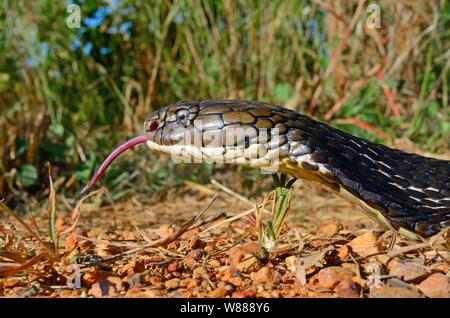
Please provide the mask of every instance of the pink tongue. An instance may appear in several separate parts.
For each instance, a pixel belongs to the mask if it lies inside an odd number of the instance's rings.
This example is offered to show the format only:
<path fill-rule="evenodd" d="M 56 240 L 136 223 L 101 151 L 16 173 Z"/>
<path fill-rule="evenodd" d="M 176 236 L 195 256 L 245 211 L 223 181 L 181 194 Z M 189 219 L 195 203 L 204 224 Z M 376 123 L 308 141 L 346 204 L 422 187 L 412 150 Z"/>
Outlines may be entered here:
<path fill-rule="evenodd" d="M 148 140 L 147 136 L 143 135 L 144 136 L 139 136 L 132 139 L 124 143 L 115 149 L 105 160 L 92 178 L 89 182 L 81 191 L 76 198 L 78 198 L 83 194 L 89 190 L 101 177 L 112 162 L 116 158 L 122 153 L 132 147 L 138 144 L 144 143 Z"/>

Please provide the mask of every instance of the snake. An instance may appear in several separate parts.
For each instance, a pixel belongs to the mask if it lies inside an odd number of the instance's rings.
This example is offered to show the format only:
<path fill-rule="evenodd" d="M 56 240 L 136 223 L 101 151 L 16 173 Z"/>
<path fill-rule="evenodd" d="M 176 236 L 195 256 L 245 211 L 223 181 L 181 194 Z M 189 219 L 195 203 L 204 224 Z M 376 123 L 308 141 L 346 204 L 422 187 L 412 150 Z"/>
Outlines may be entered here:
<path fill-rule="evenodd" d="M 128 141 L 110 154 L 81 193 L 85 192 L 93 186 L 113 160 L 124 151 L 137 144 L 144 143 L 153 151 L 170 156 L 175 160 L 193 162 L 229 163 L 257 168 L 317 182 L 351 202 L 361 207 L 363 212 L 378 223 L 410 239 L 424 241 L 450 227 L 450 161 L 436 159 L 398 150 L 357 137 L 310 117 L 284 107 L 256 101 L 236 100 L 194 100 L 177 102 L 153 112 L 146 117 L 144 124 L 145 134 Z"/>

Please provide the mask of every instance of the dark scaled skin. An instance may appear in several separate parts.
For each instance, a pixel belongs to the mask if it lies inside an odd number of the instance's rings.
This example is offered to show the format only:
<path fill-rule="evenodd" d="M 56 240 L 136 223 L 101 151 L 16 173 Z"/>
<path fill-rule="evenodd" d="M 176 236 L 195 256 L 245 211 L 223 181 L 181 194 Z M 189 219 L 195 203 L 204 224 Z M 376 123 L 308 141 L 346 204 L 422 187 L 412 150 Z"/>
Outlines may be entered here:
<path fill-rule="evenodd" d="M 144 125 L 148 139 L 159 145 L 171 146 L 179 141 L 180 136 L 176 134 L 174 128 L 184 128 L 193 131 L 199 129 L 201 120 L 201 134 L 215 130 L 223 134 L 227 129 L 235 127 L 278 128 L 279 134 L 275 146 L 280 148 L 280 153 L 288 167 L 282 167 L 281 171 L 297 177 L 302 177 L 320 182 L 338 192 L 344 189 L 355 197 L 380 213 L 393 229 L 402 228 L 419 235 L 420 238 L 427 238 L 450 226 L 450 161 L 438 160 L 404 152 L 373 143 L 356 137 L 288 109 L 259 102 L 232 100 L 204 100 L 202 101 L 182 101 L 162 109 L 149 115 Z M 258 142 L 258 129 L 249 140 L 238 140 L 237 143 Z M 309 154 L 310 161 L 302 162 L 298 159 Z M 319 166 L 325 167 L 328 172 L 320 171 Z"/>

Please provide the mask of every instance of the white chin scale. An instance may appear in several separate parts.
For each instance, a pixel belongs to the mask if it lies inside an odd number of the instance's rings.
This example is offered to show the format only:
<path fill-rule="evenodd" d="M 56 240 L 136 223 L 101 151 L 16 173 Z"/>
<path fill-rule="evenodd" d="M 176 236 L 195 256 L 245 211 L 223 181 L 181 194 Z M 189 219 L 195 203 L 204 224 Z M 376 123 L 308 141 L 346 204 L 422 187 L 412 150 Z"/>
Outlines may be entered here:
<path fill-rule="evenodd" d="M 152 141 L 148 140 L 146 145 L 153 151 L 160 152 L 171 156 L 172 160 L 176 163 L 225 163 L 246 165 L 248 166 L 268 169 L 276 172 L 281 161 L 279 148 L 270 150 L 268 151 L 264 145 L 254 144 L 246 148 L 242 146 L 220 147 L 198 147 L 190 145 L 183 145 L 183 144 L 168 146 L 158 144 Z"/>

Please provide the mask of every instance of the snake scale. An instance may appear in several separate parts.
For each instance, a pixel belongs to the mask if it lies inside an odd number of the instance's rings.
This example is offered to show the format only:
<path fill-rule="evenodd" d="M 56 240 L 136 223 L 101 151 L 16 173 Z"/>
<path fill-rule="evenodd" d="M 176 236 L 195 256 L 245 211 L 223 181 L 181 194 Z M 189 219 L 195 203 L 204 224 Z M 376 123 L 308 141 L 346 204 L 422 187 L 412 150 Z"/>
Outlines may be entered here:
<path fill-rule="evenodd" d="M 151 150 L 199 162 L 234 162 L 238 164 L 262 168 L 267 167 L 277 158 L 277 171 L 294 177 L 317 181 L 362 207 L 364 212 L 378 222 L 411 239 L 426 240 L 450 225 L 450 161 L 434 159 L 400 151 L 356 137 L 299 113 L 282 107 L 254 101 L 234 100 L 203 100 L 199 101 L 181 101 L 154 112 L 147 117 L 144 124 L 145 138 L 137 140 L 134 144 L 145 141 Z M 243 129 L 244 133 L 240 133 L 231 138 L 224 138 L 234 133 Z M 87 188 L 93 185 L 95 180 L 90 182 Z"/>

